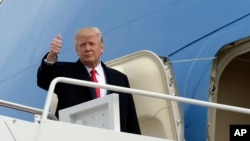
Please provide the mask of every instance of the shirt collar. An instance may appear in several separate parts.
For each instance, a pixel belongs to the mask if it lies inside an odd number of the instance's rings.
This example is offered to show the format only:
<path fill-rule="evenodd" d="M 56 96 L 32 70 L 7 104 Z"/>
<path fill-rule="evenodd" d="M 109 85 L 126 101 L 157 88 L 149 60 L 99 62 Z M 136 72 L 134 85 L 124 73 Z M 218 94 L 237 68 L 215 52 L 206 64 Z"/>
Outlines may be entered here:
<path fill-rule="evenodd" d="M 98 64 L 100 65 L 98 65 L 94 68 L 99 76 L 100 74 L 101 76 L 101 72 L 103 71 L 102 65 L 101 67 L 101 63 Z M 90 74 L 90 73 L 93 68 L 89 68 L 89 67 L 85 65 L 85 67 L 87 70 L 89 74 Z"/>

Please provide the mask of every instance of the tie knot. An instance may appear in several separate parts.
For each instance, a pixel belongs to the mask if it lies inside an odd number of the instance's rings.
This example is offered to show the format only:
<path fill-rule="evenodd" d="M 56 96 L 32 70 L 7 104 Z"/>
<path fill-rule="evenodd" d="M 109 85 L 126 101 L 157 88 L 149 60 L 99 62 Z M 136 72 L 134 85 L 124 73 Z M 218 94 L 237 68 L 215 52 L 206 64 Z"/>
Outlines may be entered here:
<path fill-rule="evenodd" d="M 92 69 L 91 72 L 91 74 L 96 74 L 97 71 L 94 69 Z"/>

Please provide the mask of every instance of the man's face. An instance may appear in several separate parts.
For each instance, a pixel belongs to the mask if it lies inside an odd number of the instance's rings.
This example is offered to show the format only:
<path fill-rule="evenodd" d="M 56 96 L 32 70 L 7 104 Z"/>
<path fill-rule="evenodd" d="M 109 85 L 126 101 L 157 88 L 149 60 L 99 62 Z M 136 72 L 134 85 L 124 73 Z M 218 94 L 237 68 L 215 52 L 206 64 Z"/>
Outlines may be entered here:
<path fill-rule="evenodd" d="M 96 67 L 100 62 L 100 57 L 102 54 L 104 50 L 103 47 L 103 45 L 100 40 L 99 36 L 95 35 L 91 36 L 88 36 L 80 37 L 77 39 L 76 48 L 77 55 L 78 55 L 82 63 L 86 65 L 91 68 Z"/>

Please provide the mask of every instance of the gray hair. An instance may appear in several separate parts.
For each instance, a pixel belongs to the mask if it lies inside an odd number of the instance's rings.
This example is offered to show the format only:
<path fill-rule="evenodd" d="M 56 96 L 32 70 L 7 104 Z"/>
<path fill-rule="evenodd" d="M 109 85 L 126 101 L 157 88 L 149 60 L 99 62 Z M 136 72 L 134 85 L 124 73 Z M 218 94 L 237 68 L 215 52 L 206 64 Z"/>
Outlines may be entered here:
<path fill-rule="evenodd" d="M 96 27 L 85 27 L 87 28 L 83 28 L 78 31 L 75 36 L 75 42 L 77 42 L 77 39 L 84 36 L 91 36 L 95 35 L 99 36 L 101 44 L 102 43 L 104 43 L 102 35 L 102 32 Z"/>

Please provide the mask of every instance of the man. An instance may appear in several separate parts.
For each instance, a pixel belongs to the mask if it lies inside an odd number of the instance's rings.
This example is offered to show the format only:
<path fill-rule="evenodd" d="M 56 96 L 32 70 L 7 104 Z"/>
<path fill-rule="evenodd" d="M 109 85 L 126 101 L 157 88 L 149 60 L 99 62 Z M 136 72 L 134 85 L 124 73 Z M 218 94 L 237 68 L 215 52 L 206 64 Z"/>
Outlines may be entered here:
<path fill-rule="evenodd" d="M 80 59 L 75 62 L 57 62 L 57 56 L 60 52 L 62 45 L 62 40 L 61 35 L 57 35 L 57 37 L 52 40 L 50 50 L 44 57 L 38 70 L 37 77 L 37 82 L 38 86 L 46 90 L 48 90 L 50 82 L 56 77 L 60 76 L 83 80 L 93 81 L 97 81 L 100 83 L 115 85 L 125 87 L 129 87 L 129 83 L 128 79 L 126 75 L 116 70 L 109 68 L 102 62 L 100 58 L 104 51 L 104 44 L 102 34 L 97 27 L 89 27 L 81 29 L 76 33 L 75 40 L 75 50 Z M 103 89 L 97 89 L 80 86 L 72 85 L 70 84 L 58 83 L 55 89 L 55 92 L 58 97 L 58 104 L 56 112 L 56 116 L 58 117 L 58 111 L 65 108 L 69 107 L 94 99 L 98 97 L 102 97 L 108 94 L 113 93 L 119 93 L 120 117 L 120 123 L 121 131 L 131 133 L 140 134 L 140 130 L 136 112 L 134 103 L 132 95 L 118 92 L 110 91 Z M 91 74 L 92 70 L 96 73 Z M 96 76 L 93 79 L 92 76 Z"/>

